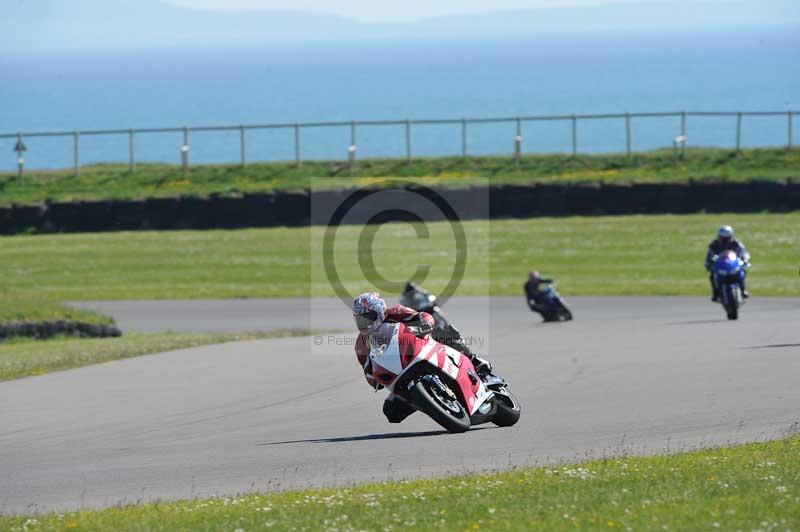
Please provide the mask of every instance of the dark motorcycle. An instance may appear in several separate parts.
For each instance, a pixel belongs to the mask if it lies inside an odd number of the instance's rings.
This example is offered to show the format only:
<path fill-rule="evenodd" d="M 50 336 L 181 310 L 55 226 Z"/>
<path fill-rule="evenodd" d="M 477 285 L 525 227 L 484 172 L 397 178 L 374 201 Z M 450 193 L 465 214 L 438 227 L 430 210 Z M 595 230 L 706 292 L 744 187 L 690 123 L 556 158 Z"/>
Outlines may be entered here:
<path fill-rule="evenodd" d="M 411 308 L 419 312 L 425 312 L 431 315 L 434 319 L 436 328 L 443 330 L 447 329 L 449 322 L 442 313 L 441 309 L 437 303 L 437 299 L 435 295 L 424 290 L 413 282 L 409 282 L 406 287 L 400 298 L 400 304 Z"/>
<path fill-rule="evenodd" d="M 569 321 L 573 319 L 572 313 L 567 307 L 565 301 L 556 290 L 554 281 L 549 283 L 541 283 L 534 289 L 527 292 L 526 299 L 531 310 L 540 314 L 545 322 Z"/>

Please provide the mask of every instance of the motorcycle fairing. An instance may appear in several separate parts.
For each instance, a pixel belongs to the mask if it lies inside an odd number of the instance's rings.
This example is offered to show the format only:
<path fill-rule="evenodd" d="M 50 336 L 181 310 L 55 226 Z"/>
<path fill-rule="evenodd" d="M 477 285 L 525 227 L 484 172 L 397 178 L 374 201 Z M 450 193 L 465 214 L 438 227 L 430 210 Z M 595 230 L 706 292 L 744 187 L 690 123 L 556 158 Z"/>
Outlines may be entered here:
<path fill-rule="evenodd" d="M 394 329 L 388 343 L 371 346 L 369 355 L 373 365 L 373 375 L 392 392 L 401 375 L 416 364 L 423 363 L 431 364 L 440 370 L 457 384 L 469 415 L 474 414 L 482 404 L 492 397 L 493 393 L 486 388 L 481 380 L 470 376 L 470 371 L 475 375 L 473 364 L 457 350 L 437 342 L 429 336 L 425 339 L 419 339 L 409 333 L 405 333 L 403 323 L 392 324 Z"/>
<path fill-rule="evenodd" d="M 744 262 L 732 251 L 726 251 L 715 260 L 712 266 L 712 271 L 718 283 L 722 281 L 740 281 L 745 275 Z"/>

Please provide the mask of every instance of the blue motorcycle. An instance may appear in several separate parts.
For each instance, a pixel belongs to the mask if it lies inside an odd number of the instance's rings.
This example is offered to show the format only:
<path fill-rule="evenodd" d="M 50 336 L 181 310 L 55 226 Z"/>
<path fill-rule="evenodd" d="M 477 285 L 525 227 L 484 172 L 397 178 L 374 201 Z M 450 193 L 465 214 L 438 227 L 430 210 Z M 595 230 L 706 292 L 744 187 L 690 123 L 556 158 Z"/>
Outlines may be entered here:
<path fill-rule="evenodd" d="M 749 266 L 748 256 L 740 257 L 733 251 L 726 251 L 721 254 L 713 257 L 711 270 L 715 284 L 719 290 L 721 303 L 729 320 L 737 320 L 739 308 L 744 302 L 742 287 L 746 274 L 746 270 Z"/>

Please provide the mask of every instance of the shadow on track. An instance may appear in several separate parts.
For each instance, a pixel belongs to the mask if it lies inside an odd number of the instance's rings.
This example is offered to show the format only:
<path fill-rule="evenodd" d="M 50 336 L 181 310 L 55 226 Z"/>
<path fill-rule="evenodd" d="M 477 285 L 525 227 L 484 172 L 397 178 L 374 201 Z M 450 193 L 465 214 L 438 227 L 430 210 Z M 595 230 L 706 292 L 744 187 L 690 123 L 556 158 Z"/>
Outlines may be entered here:
<path fill-rule="evenodd" d="M 708 319 L 704 320 L 696 320 L 673 322 L 669 322 L 665 324 L 671 326 L 682 325 L 702 324 L 717 323 L 723 323 L 723 322 L 727 323 L 729 321 L 726 319 Z"/>
<path fill-rule="evenodd" d="M 742 349 L 762 349 L 777 348 L 781 348 L 800 347 L 800 343 L 791 343 L 789 344 L 774 344 L 764 345 L 752 346 L 742 347 Z"/>
<path fill-rule="evenodd" d="M 449 433 L 445 430 L 436 430 L 434 431 L 395 433 L 389 433 L 342 437 L 293 440 L 284 441 L 257 443 L 256 446 L 264 446 L 307 443 L 335 443 L 376 440 L 393 439 L 413 438 L 448 435 Z M 469 430 L 469 432 L 492 429 L 496 427 L 477 427 Z"/>

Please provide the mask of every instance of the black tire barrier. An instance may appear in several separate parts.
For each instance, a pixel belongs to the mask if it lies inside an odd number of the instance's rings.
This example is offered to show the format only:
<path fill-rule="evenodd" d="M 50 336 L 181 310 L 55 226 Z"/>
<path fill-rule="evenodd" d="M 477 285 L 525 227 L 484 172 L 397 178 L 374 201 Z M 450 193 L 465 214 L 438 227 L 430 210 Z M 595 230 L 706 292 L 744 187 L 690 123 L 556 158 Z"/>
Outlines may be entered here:
<path fill-rule="evenodd" d="M 311 200 L 309 191 L 305 190 L 294 191 L 278 192 L 273 205 L 275 216 L 275 225 L 296 226 L 308 225 L 310 220 Z"/>
<path fill-rule="evenodd" d="M 13 227 L 13 213 L 11 207 L 0 207 L 0 233 L 8 233 L 12 231 Z"/>
<path fill-rule="evenodd" d="M 141 224 L 141 229 L 175 229 L 180 227 L 180 217 L 179 206 L 180 198 L 148 198 L 145 201 Z"/>
<path fill-rule="evenodd" d="M 98 201 L 96 202 L 56 203 L 48 205 L 44 213 L 43 228 L 47 231 L 54 230 L 66 232 L 87 232 L 101 226 L 108 225 L 114 218 L 112 213 L 114 205 L 112 201 Z"/>
<path fill-rule="evenodd" d="M 788 210 L 800 210 L 800 182 L 792 182 L 787 185 L 786 190 L 786 205 Z"/>
<path fill-rule="evenodd" d="M 11 210 L 11 232 L 24 232 L 30 230 L 41 230 L 44 220 L 47 206 L 24 206 L 12 205 Z"/>
<path fill-rule="evenodd" d="M 110 325 L 60 320 L 45 322 L 27 322 L 0 324 L 0 340 L 15 337 L 26 337 L 40 339 L 47 339 L 59 335 L 87 338 L 96 338 L 119 337 L 123 334 L 117 327 Z"/>
<path fill-rule="evenodd" d="M 240 208 L 245 211 L 247 218 L 246 227 L 267 227 L 276 225 L 275 207 L 276 195 L 272 192 L 246 194 L 242 200 Z"/>
<path fill-rule="evenodd" d="M 186 197 L 115 201 L 48 203 L 43 205 L 0 207 L 0 234 L 11 234 L 29 231 L 42 232 L 90 232 L 132 230 L 197 229 L 317 225 L 327 224 L 332 213 L 346 201 L 354 206 L 343 223 L 364 223 L 369 215 L 381 209 L 405 209 L 418 214 L 425 220 L 439 220 L 444 216 L 425 196 L 424 188 L 419 188 L 420 195 L 403 195 L 403 206 L 390 194 L 372 195 L 367 208 L 359 203 L 369 191 L 352 189 L 314 191 L 296 190 L 254 193 L 238 197 L 215 196 L 208 198 Z M 634 184 L 566 184 L 475 186 L 459 189 L 438 188 L 433 191 L 444 197 L 462 219 L 525 218 L 540 216 L 603 215 L 710 212 L 782 212 L 800 209 L 800 182 L 754 180 L 749 182 L 735 183 L 696 181 L 684 183 Z"/>
<path fill-rule="evenodd" d="M 113 230 L 137 230 L 144 227 L 143 213 L 145 213 L 147 204 L 145 200 L 122 200 L 113 202 L 113 223 L 112 221 Z"/>

